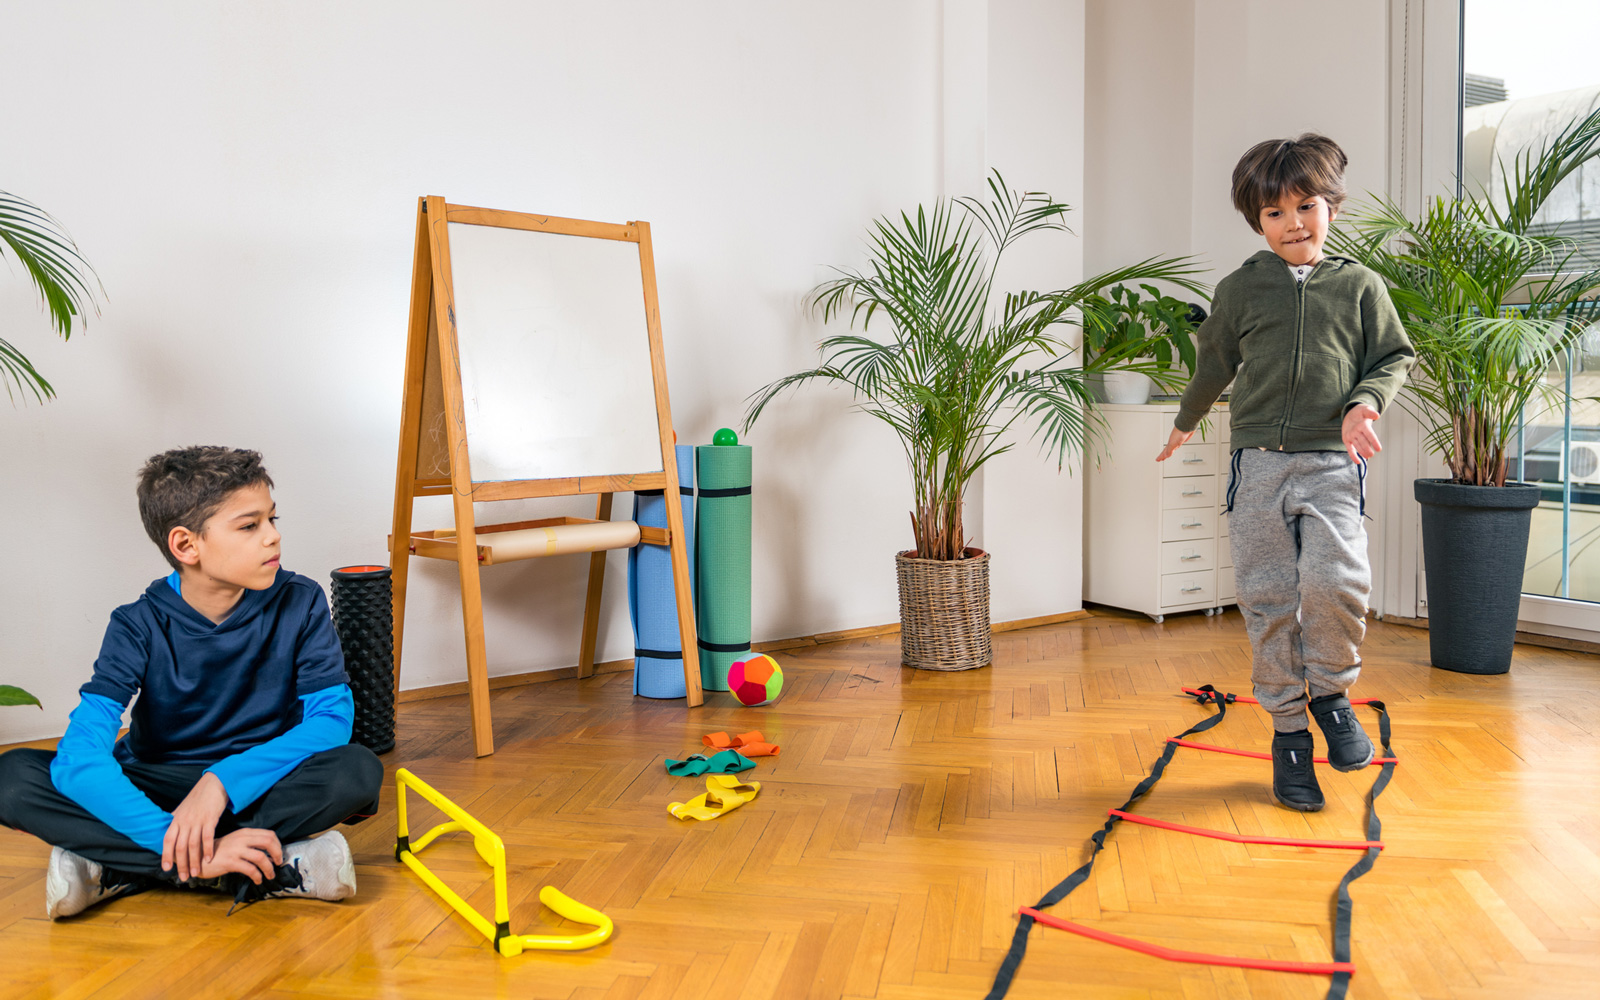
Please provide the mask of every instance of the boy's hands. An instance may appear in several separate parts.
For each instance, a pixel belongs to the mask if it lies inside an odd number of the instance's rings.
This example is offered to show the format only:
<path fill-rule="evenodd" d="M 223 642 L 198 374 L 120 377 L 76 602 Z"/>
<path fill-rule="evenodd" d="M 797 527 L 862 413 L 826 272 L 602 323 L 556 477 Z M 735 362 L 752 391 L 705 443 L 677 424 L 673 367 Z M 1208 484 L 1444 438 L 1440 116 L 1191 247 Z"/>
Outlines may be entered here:
<path fill-rule="evenodd" d="M 227 793 L 220 779 L 208 770 L 172 814 L 172 820 L 164 837 L 161 866 L 164 871 L 176 865 L 179 878 L 200 877 L 205 864 L 213 860 L 214 852 L 214 835 L 218 820 L 228 805 Z"/>
<path fill-rule="evenodd" d="M 1358 403 L 1346 412 L 1342 425 L 1342 439 L 1353 462 L 1370 458 L 1383 449 L 1372 427 L 1372 423 L 1381 416 L 1377 411 L 1365 403 Z"/>
<path fill-rule="evenodd" d="M 241 827 L 216 841 L 214 854 L 200 866 L 196 873 L 199 878 L 214 878 L 231 871 L 242 874 L 258 885 L 266 878 L 270 879 L 276 875 L 276 866 L 282 863 L 282 846 L 273 830 Z"/>
<path fill-rule="evenodd" d="M 1194 431 L 1184 432 L 1174 427 L 1171 432 L 1166 446 L 1156 458 L 1157 462 L 1164 461 L 1173 455 L 1177 449 L 1187 443 L 1192 438 Z"/>

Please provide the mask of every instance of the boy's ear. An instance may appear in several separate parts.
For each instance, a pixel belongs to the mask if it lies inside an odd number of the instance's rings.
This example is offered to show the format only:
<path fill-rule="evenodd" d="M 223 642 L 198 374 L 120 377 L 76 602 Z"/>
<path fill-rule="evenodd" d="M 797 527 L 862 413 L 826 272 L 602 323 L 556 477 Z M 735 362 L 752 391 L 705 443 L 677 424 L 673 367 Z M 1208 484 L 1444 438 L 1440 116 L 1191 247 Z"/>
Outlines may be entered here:
<path fill-rule="evenodd" d="M 186 527 L 180 525 L 172 528 L 169 533 L 167 543 L 169 550 L 178 561 L 186 566 L 198 566 L 199 558 L 197 543 L 198 533 Z"/>

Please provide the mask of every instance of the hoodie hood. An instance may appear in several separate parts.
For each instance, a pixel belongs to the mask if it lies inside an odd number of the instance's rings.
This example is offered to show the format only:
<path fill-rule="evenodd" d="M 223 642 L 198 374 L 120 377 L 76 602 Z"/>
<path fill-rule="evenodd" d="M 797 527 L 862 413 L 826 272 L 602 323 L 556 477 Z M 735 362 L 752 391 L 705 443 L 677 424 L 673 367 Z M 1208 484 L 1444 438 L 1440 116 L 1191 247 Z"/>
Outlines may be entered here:
<path fill-rule="evenodd" d="M 247 625 L 273 606 L 283 595 L 286 582 L 296 574 L 280 567 L 271 585 L 263 590 L 246 590 L 222 623 L 215 623 L 190 605 L 171 584 L 168 577 L 161 577 L 152 582 L 144 592 L 143 598 L 154 604 L 156 614 L 187 633 L 208 635 L 234 630 Z"/>

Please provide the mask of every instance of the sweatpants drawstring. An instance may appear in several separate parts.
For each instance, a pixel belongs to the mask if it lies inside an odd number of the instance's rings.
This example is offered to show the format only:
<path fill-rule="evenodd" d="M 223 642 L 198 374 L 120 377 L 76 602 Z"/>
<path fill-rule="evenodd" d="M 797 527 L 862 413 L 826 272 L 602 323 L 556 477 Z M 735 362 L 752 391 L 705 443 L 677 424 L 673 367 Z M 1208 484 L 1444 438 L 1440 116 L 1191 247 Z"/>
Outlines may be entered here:
<path fill-rule="evenodd" d="M 1227 490 L 1225 514 L 1231 514 L 1234 506 L 1236 494 L 1241 477 L 1242 457 L 1242 449 L 1235 449 L 1232 454 L 1229 485 Z"/>

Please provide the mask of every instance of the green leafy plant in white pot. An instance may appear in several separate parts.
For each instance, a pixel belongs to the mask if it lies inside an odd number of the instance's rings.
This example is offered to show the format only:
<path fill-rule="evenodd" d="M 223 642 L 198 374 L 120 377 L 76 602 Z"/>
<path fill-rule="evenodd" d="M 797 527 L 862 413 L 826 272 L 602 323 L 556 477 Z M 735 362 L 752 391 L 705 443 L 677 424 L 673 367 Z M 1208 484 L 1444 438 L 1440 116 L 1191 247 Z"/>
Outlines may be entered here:
<path fill-rule="evenodd" d="M 1524 151 L 1503 168 L 1502 188 L 1481 198 L 1434 197 L 1414 219 L 1386 200 L 1354 214 L 1329 243 L 1334 252 L 1355 258 L 1384 277 L 1418 358 L 1401 400 L 1426 429 L 1428 447 L 1446 460 L 1451 478 L 1416 480 L 1414 490 L 1422 511 L 1432 665 L 1457 672 L 1492 674 L 1510 670 L 1531 519 L 1541 495 L 1538 486 L 1507 481 L 1510 443 L 1524 409 L 1536 399 L 1560 398 L 1564 390 L 1544 380 L 1588 324 L 1578 318 L 1600 287 L 1600 271 L 1581 266 L 1574 242 L 1529 231 L 1546 200 L 1576 168 L 1600 155 L 1600 110 L 1563 128 L 1541 147 Z"/>
<path fill-rule="evenodd" d="M 38 290 L 53 326 L 64 340 L 69 339 L 75 325 L 83 325 L 83 305 L 93 303 L 94 297 L 90 285 L 94 273 L 70 237 L 50 215 L 26 200 L 0 190 L 0 259 L 15 258 Z M 54 388 L 17 347 L 0 337 L 0 382 L 14 401 L 16 389 L 31 392 L 39 403 L 55 396 Z M 19 687 L 0 684 L 0 706 L 29 705 L 41 706 L 37 698 Z"/>
<path fill-rule="evenodd" d="M 1042 192 L 1014 192 L 996 171 L 989 180 L 989 200 L 962 198 L 875 220 L 869 230 L 865 269 L 839 268 L 838 277 L 815 288 L 809 302 L 825 321 L 847 317 L 852 331 L 829 336 L 820 343 L 821 364 L 776 380 L 751 396 L 744 423 L 747 431 L 781 392 L 813 381 L 831 382 L 850 388 L 857 408 L 892 428 L 906 456 L 913 482 L 912 547 L 898 553 L 903 663 L 925 669 L 966 670 L 991 662 L 988 581 L 989 554 L 969 546 L 962 519 L 966 486 L 987 462 L 1013 448 L 1017 431 L 1028 429 L 1060 466 L 1082 450 L 1096 427 L 1089 378 L 1119 364 L 1160 377 L 1162 369 L 1152 361 L 1128 361 L 1122 350 L 1084 359 L 1070 339 L 1086 313 L 1101 307 L 1108 289 L 1125 282 L 1162 281 L 1198 292 L 1192 276 L 1200 272 L 1189 257 L 1151 258 L 1057 290 L 1001 292 L 994 283 L 1004 252 L 1025 237 L 1066 229 L 1062 219 L 1070 209 Z"/>
<path fill-rule="evenodd" d="M 1193 374 L 1196 361 L 1195 331 L 1205 316 L 1204 308 L 1165 293 L 1149 283 L 1139 285 L 1144 294 L 1120 284 L 1092 297 L 1083 313 L 1083 344 L 1090 357 L 1108 356 L 1152 363 L 1160 370 L 1156 377 L 1127 367 L 1126 361 L 1090 378 L 1102 402 L 1140 404 L 1148 402 L 1153 386 L 1166 391 L 1180 390 Z"/>

